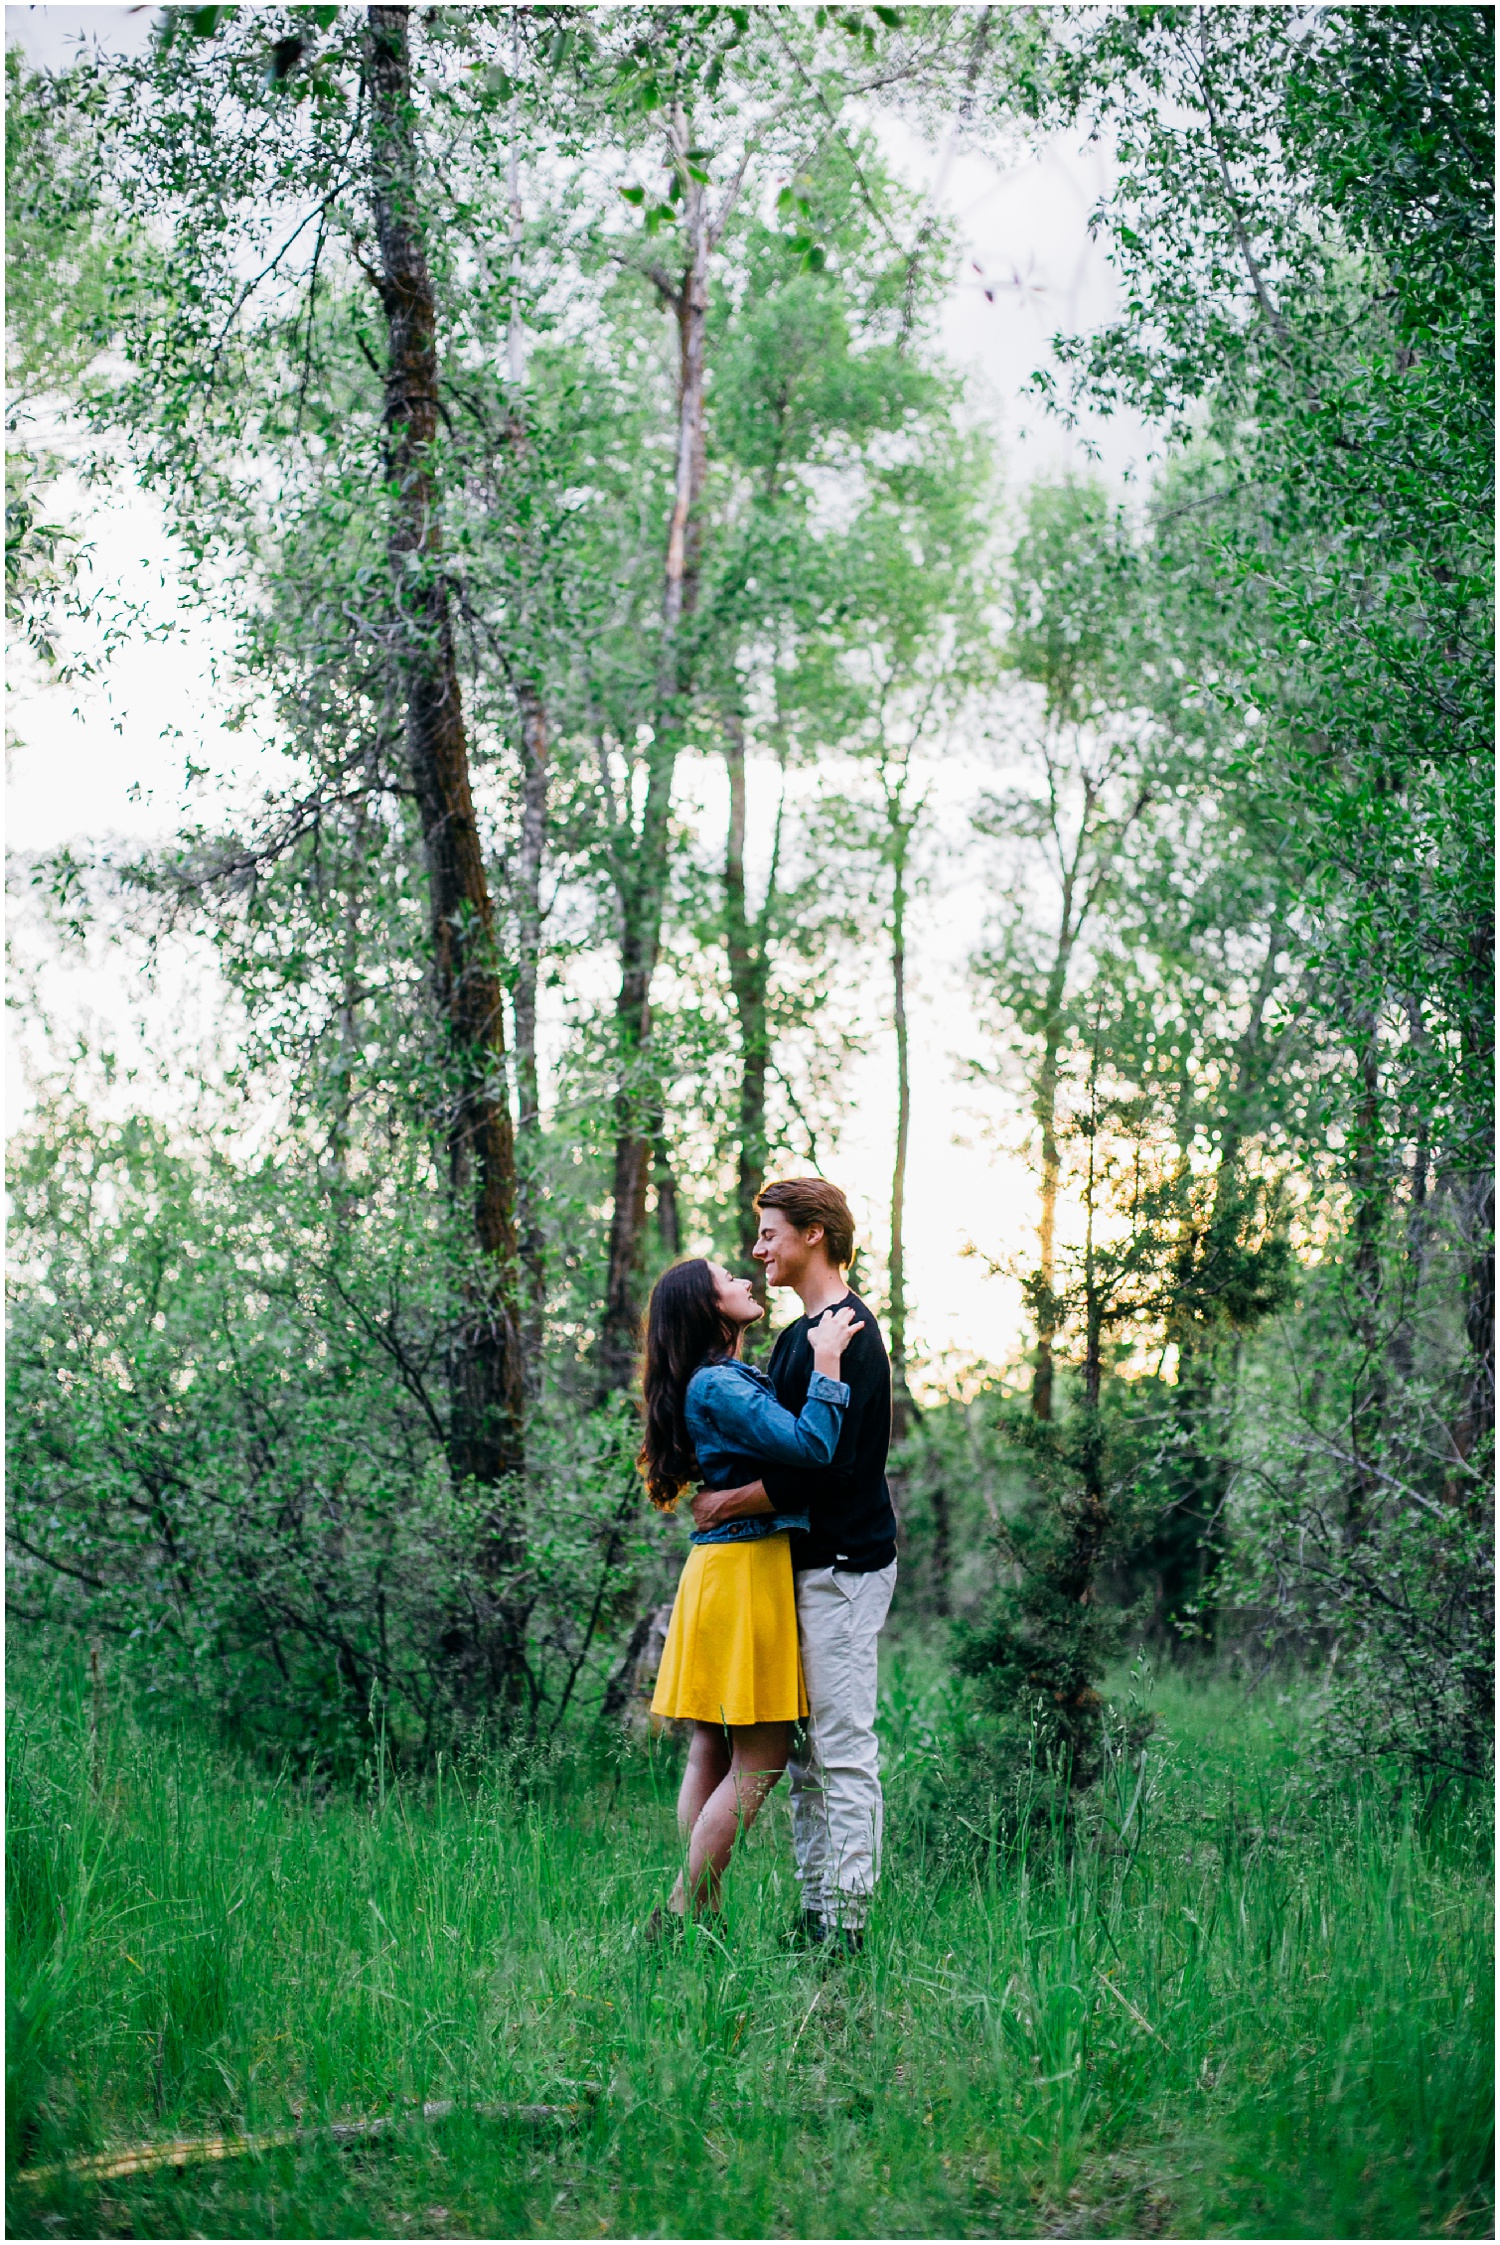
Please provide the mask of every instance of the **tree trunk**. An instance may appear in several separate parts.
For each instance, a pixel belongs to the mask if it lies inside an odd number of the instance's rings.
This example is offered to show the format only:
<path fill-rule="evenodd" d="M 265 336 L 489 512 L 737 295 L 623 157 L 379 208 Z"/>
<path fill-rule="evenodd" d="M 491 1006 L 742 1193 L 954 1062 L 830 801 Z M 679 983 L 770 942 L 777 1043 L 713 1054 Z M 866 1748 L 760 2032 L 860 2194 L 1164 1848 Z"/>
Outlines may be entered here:
<path fill-rule="evenodd" d="M 1452 1492 L 1476 1513 L 1492 1496 L 1492 1482 L 1486 1458 L 1495 1430 L 1495 1222 L 1493 1070 L 1494 931 L 1492 918 L 1487 914 L 1470 938 L 1469 991 L 1461 1047 L 1461 1076 L 1465 1143 L 1459 1186 L 1465 1268 L 1464 1322 L 1468 1353 L 1463 1402 L 1452 1434 L 1459 1467 Z"/>
<path fill-rule="evenodd" d="M 518 1167 L 517 1190 L 521 1258 L 526 1280 L 522 1338 L 528 1391 L 539 1391 L 546 1305 L 546 1255 L 541 1219 L 541 1128 L 537 1044 L 537 996 L 542 924 L 541 887 L 545 858 L 550 749 L 546 709 L 531 681 L 519 677 L 514 686 L 520 721 L 523 768 L 522 812 L 517 871 L 518 954 L 513 1003 L 516 1041 Z"/>
<path fill-rule="evenodd" d="M 1377 1022 L 1372 1008 L 1359 1018 L 1363 1039 L 1357 1055 L 1360 1083 L 1353 1136 L 1354 1331 L 1364 1358 L 1356 1370 L 1350 1408 L 1350 1443 L 1354 1463 L 1346 1501 L 1344 1534 L 1350 1544 L 1362 1539 L 1381 1489 L 1375 1454 L 1380 1445 L 1385 1407 L 1385 1360 L 1380 1327 L 1383 1303 L 1382 1237 L 1384 1222 L 1379 1173 L 1380 1100 Z"/>
<path fill-rule="evenodd" d="M 738 1017 L 741 1048 L 741 1076 L 738 1121 L 736 1196 L 737 1240 L 743 1273 L 751 1277 L 759 1299 L 764 1302 L 764 1273 L 751 1254 L 760 1225 L 756 1199 L 765 1182 L 767 1154 L 765 1116 L 769 1050 L 767 1027 L 768 965 L 766 935 L 776 876 L 775 850 L 759 929 L 752 920 L 748 904 L 744 859 L 747 815 L 747 774 L 743 719 L 736 713 L 724 719 L 725 756 L 730 788 L 730 810 L 726 845 L 725 894 L 726 947 L 731 987 Z"/>
<path fill-rule="evenodd" d="M 1037 1336 L 1032 1393 L 1032 1413 L 1039 1421 L 1053 1418 L 1055 1313 L 1055 1228 L 1059 1173 L 1059 1159 L 1056 1132 L 1056 1099 L 1060 1034 L 1054 1026 L 1055 1016 L 1049 1008 L 1043 1063 L 1039 1076 L 1035 1111 L 1041 1127 L 1042 1172 L 1040 1213 L 1038 1229 L 1039 1253 L 1036 1324 Z"/>
<path fill-rule="evenodd" d="M 1075 933 L 1073 926 L 1074 881 L 1071 869 L 1064 878 L 1062 915 L 1057 948 L 1047 988 L 1043 1056 L 1032 1110 L 1040 1127 L 1042 1170 L 1038 1237 L 1039 1257 L 1036 1293 L 1037 1340 L 1032 1391 L 1032 1415 L 1040 1420 L 1051 1420 L 1054 1406 L 1054 1343 L 1057 1329 L 1055 1228 L 1060 1172 L 1056 1111 L 1066 983 Z"/>
<path fill-rule="evenodd" d="M 1478 1177 L 1470 1205 L 1469 1254 L 1466 1289 L 1465 1327 L 1470 1353 L 1468 1396 L 1462 1429 L 1465 1459 L 1473 1459 L 1495 1432 L 1495 1263 L 1494 1246 L 1496 1207 L 1495 1185 L 1491 1176 Z"/>
<path fill-rule="evenodd" d="M 363 929 L 361 913 L 365 886 L 368 797 L 361 794 L 353 807 L 351 857 L 347 890 L 343 900 L 337 1076 L 328 1146 L 328 1166 L 331 1178 L 340 1188 L 348 1183 L 348 1160 L 353 1132 L 354 1088 L 360 1063 L 360 1016 L 365 996 L 361 963 Z"/>
<path fill-rule="evenodd" d="M 1105 1468 L 1105 1432 L 1101 1407 L 1104 1306 L 1095 1250 L 1097 1081 L 1095 1077 L 1085 1198 L 1086 1229 L 1084 1263 L 1085 1340 L 1083 1397 L 1076 1456 L 1082 1489 L 1067 1508 L 1070 1534 L 1056 1586 L 1066 1604 L 1087 1607 L 1095 1601 L 1095 1578 L 1111 1523 Z M 1061 1721 L 1069 1743 L 1069 1786 L 1077 1792 L 1093 1781 L 1101 1700 L 1090 1679 L 1086 1633 L 1080 1630 L 1072 1672 L 1065 1684 Z"/>
<path fill-rule="evenodd" d="M 1032 1398 L 1033 1417 L 1050 1421 L 1054 1402 L 1054 1345 L 1061 1306 L 1055 1296 L 1055 1230 L 1060 1171 L 1056 1110 L 1065 1003 L 1072 953 L 1099 897 L 1109 863 L 1146 807 L 1150 790 L 1142 783 L 1132 806 L 1113 827 L 1108 852 L 1102 850 L 1094 819 L 1101 808 L 1102 779 L 1086 772 L 1074 757 L 1084 796 L 1076 838 L 1071 851 L 1065 846 L 1057 809 L 1057 755 L 1054 735 L 1045 750 L 1052 802 L 1052 826 L 1061 884 L 1061 908 L 1057 944 L 1045 994 L 1044 1049 L 1032 1108 L 1041 1130 L 1042 1182 L 1039 1227 L 1039 1265 L 1033 1289 L 1037 1339 Z"/>
<path fill-rule="evenodd" d="M 1234 1353 L 1226 1376 L 1222 1349 L 1211 1336 L 1205 1342 L 1190 1313 L 1175 1321 L 1178 1360 L 1173 1412 L 1178 1428 L 1176 1456 L 1167 1469 L 1167 1480 L 1181 1489 L 1157 1538 L 1156 1630 L 1169 1647 L 1179 1645 L 1184 1622 L 1190 1617 L 1200 1644 L 1212 1645 L 1218 1617 L 1213 1586 L 1220 1559 L 1211 1537 L 1228 1493 L 1229 1471 L 1222 1438 L 1235 1390 Z M 1235 1045 L 1234 1067 L 1222 1113 L 1211 1222 L 1214 1234 L 1237 1222 L 1240 1192 L 1239 1151 L 1246 1133 L 1259 1080 L 1266 1013 L 1276 984 L 1276 960 L 1283 938 L 1280 920 L 1273 918 L 1245 1026 Z M 1190 1179 L 1189 1147 L 1194 1133 L 1189 1088 L 1184 1074 L 1178 1134 L 1180 1175 Z M 1180 1300 L 1190 1297 L 1195 1246 L 1190 1212 L 1186 1210 L 1178 1270 Z"/>
<path fill-rule="evenodd" d="M 664 1115 L 653 1118 L 652 1141 L 654 1158 L 653 1175 L 658 1241 L 664 1256 L 670 1260 L 677 1257 L 681 1250 L 681 1230 L 677 1180 L 672 1166 L 670 1149 L 666 1136 Z"/>
<path fill-rule="evenodd" d="M 907 1380 L 906 1294 L 904 1252 L 904 1210 L 910 1119 L 909 1035 L 906 1002 L 906 829 L 897 822 L 893 874 L 891 934 L 893 1014 L 897 1061 L 898 1099 L 896 1147 L 891 1196 L 889 1287 L 889 1345 L 892 1375 L 892 1440 L 899 1442 L 908 1432 L 913 1411 Z"/>
<path fill-rule="evenodd" d="M 533 677 L 520 667 L 512 673 L 522 752 L 522 811 L 516 882 L 518 951 L 513 1001 L 516 1051 L 518 1168 L 517 1204 L 525 1296 L 521 1327 L 527 1395 L 533 1399 L 540 1393 L 546 1310 L 546 1257 L 541 1215 L 541 1132 L 537 1044 L 537 996 L 543 917 L 541 901 L 550 777 L 550 731 L 544 698 Z M 520 90 L 512 97 L 508 175 L 510 231 L 510 296 L 507 349 L 511 433 L 518 454 L 527 453 L 525 402 L 526 343 L 521 304 L 523 212 L 520 167 Z M 514 58 L 519 66 L 519 21 L 512 25 Z"/>
<path fill-rule="evenodd" d="M 433 459 L 439 414 L 436 308 L 421 230 L 406 6 L 370 7 L 367 42 L 371 203 L 382 264 L 378 284 L 388 330 L 385 419 L 392 518 L 388 544 L 397 608 L 397 648 L 407 707 L 407 752 L 422 825 L 430 892 L 434 995 L 447 1031 L 446 1139 L 453 1195 L 469 1202 L 478 1257 L 448 1361 L 452 1406 L 447 1449 L 454 1474 L 493 1487 L 521 1467 L 524 1415 L 522 1364 L 513 1300 L 516 1249 L 514 1144 L 505 1088 L 503 1013 L 491 901 L 472 801 L 460 687 L 442 559 L 439 495 Z M 493 1515 L 486 1560 L 498 1566 L 513 1558 L 513 1537 L 502 1507 Z"/>
<path fill-rule="evenodd" d="M 668 532 L 654 725 L 641 830 L 629 857 L 617 866 L 622 906 L 621 980 L 616 1006 L 618 1065 L 613 1201 L 605 1301 L 598 1350 L 601 1393 L 627 1386 L 633 1377 L 639 1328 L 642 1250 L 652 1152 L 651 1117 L 660 1104 L 652 1079 L 650 1000 L 667 890 L 670 804 L 676 763 L 688 712 L 692 669 L 685 629 L 696 605 L 701 553 L 700 501 L 706 472 L 705 359 L 710 227 L 704 186 L 689 175 L 683 190 L 682 221 L 687 254 L 682 283 L 673 300 L 678 325 L 679 366 L 674 497 Z M 684 155 L 690 140 L 681 112 L 672 121 L 673 145 Z"/>
<path fill-rule="evenodd" d="M 933 1611 L 939 1619 L 951 1618 L 952 1609 L 951 1594 L 952 1557 L 951 1508 L 946 1480 L 941 1474 L 932 1487 L 930 1497 L 933 1522 L 932 1571 L 933 1585 Z"/>
<path fill-rule="evenodd" d="M 1421 1061 L 1425 1059 L 1430 1042 L 1417 999 L 1408 996 L 1406 1008 L 1410 1030 L 1410 1049 L 1419 1055 L 1412 1169 L 1408 1186 L 1406 1222 L 1404 1228 L 1404 1265 L 1401 1282 L 1402 1308 L 1390 1335 L 1389 1356 L 1395 1383 L 1403 1390 L 1413 1376 L 1416 1321 L 1420 1316 L 1430 1237 L 1429 1189 L 1431 1181 L 1431 1140 L 1429 1114 L 1421 1082 Z"/>

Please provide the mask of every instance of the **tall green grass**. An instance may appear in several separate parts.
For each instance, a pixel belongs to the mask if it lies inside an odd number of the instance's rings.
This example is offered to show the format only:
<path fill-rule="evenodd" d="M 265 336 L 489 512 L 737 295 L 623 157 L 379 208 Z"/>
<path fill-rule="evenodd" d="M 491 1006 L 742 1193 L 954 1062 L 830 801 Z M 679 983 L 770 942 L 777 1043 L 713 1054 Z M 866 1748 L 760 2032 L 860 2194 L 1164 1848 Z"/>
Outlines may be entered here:
<path fill-rule="evenodd" d="M 21 1676 L 10 1730 L 9 2101 L 10 2234 L 175 2236 L 1030 2235 L 1480 2236 L 1490 2233 L 1491 1899 L 1480 1817 L 1454 1808 L 1424 1821 L 1366 1785 L 1330 1797 L 1303 1783 L 1298 1710 L 1219 1684 L 1171 1687 L 1144 1788 L 1127 1768 L 1095 1827 L 1067 1852 L 1040 1834 L 945 1873 L 893 1778 L 887 1879 L 865 1954 L 830 1968 L 782 1946 L 794 1908 L 783 1804 L 768 1812 L 731 1879 L 722 1931 L 658 1952 L 638 1932 L 673 1865 L 671 1748 L 612 1767 L 446 1768 L 418 1788 L 371 1769 L 366 1786 L 323 1794 L 231 1762 L 191 1732 L 169 1733 L 66 1683 Z M 18 2182 L 16 2172 L 118 2142 L 371 2115 L 436 2098 L 578 2107 L 555 2128 L 459 2114 L 350 2145 L 322 2140 L 210 2167 L 99 2184 Z M 898 1673 L 889 1715 L 896 1761 L 923 1713 Z"/>

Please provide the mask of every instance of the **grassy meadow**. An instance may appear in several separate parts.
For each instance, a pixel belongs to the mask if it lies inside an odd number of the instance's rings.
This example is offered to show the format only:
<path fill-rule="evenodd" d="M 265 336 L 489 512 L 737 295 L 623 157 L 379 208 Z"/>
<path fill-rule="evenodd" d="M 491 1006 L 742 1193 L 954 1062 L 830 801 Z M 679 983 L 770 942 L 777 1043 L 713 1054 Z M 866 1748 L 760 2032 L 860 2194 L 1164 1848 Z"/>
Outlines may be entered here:
<path fill-rule="evenodd" d="M 1492 1909 L 1487 1820 L 1455 1801 L 1423 1816 L 1366 1784 L 1331 1793 L 1307 1783 L 1303 1703 L 1269 1685 L 1164 1680 L 1146 1770 L 1119 1768 L 1070 1852 L 1038 1835 L 947 1869 L 914 1805 L 942 1729 L 919 1662 L 896 1656 L 887 1682 L 890 1832 L 879 1916 L 861 1957 L 829 1966 L 783 1945 L 795 1906 L 783 1803 L 769 1810 L 730 1883 L 722 1928 L 657 1951 L 639 1933 L 673 1866 L 674 1745 L 522 1765 L 447 1766 L 418 1784 L 372 1767 L 360 1785 L 319 1789 L 235 1760 L 200 1736 L 144 1719 L 118 1692 L 16 1663 L 9 1757 L 9 2234 L 23 2236 L 1482 2236 L 1491 2234 Z M 37 2173 L 83 2153 L 150 2140 L 298 2127 L 302 2140 L 211 2164 L 99 2180 Z M 335 2142 L 320 2124 L 395 2115 L 384 2134 Z M 415 2108 L 441 2098 L 456 2110 L 428 2121 Z"/>

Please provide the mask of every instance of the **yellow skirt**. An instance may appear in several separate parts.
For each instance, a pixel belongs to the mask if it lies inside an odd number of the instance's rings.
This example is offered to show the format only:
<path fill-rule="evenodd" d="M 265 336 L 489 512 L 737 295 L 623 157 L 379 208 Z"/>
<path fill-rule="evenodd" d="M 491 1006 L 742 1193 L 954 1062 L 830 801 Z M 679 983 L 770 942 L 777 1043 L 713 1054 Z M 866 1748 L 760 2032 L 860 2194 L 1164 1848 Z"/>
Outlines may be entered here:
<path fill-rule="evenodd" d="M 808 1708 L 798 1642 L 794 1586 L 787 1535 L 779 1534 L 758 1539 L 692 1547 L 679 1583 L 652 1703 L 652 1714 L 738 1727 L 806 1717 Z"/>

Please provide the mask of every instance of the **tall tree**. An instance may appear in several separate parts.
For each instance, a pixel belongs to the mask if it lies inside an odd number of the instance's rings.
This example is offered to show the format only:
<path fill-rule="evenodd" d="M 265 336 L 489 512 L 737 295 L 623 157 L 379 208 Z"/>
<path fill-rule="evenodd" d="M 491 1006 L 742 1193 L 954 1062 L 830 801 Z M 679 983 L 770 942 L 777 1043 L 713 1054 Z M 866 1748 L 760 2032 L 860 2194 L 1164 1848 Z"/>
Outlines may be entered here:
<path fill-rule="evenodd" d="M 868 881 L 861 908 L 878 926 L 888 970 L 888 1011 L 896 1068 L 897 1116 L 892 1158 L 888 1243 L 888 1318 L 896 1430 L 904 1435 L 914 1411 L 909 1388 L 905 1209 L 912 1098 L 908 996 L 911 904 L 922 877 L 920 856 L 933 772 L 991 663 L 984 617 L 990 459 L 984 442 L 936 414 L 887 487 L 849 528 L 845 566 L 858 593 L 831 634 L 846 786 L 830 787 L 821 816 L 845 859 L 844 882 Z"/>
<path fill-rule="evenodd" d="M 537 1045 L 538 980 L 543 946 L 543 890 L 551 777 L 551 723 L 534 650 L 536 592 L 546 573 L 537 553 L 533 526 L 525 574 L 532 598 L 519 603 L 524 643 L 509 652 L 507 667 L 516 704 L 522 767 L 521 810 L 515 871 L 517 937 L 513 1004 L 516 1052 L 516 1129 L 519 1153 L 516 1195 L 520 1251 L 526 1290 L 523 1330 L 525 1373 L 533 1399 L 540 1388 L 545 1329 L 547 1278 L 541 1202 L 541 1095 Z M 515 453 L 527 455 L 524 230 L 521 163 L 524 122 L 521 89 L 519 15 L 513 22 L 511 63 L 513 71 L 508 147 L 509 287 L 506 344 L 510 442 Z"/>
<path fill-rule="evenodd" d="M 1150 797 L 1149 727 L 1134 669 L 1143 652 L 1131 642 L 1139 619 L 1132 540 L 1120 514 L 1097 483 L 1075 479 L 1034 487 L 1008 569 L 1005 662 L 1013 674 L 1038 690 L 1034 746 L 1038 783 L 989 800 L 980 823 L 1022 849 L 997 945 L 979 960 L 981 977 L 1028 1044 L 1032 1110 L 1039 1137 L 1038 1262 L 1029 1291 L 1037 1328 L 1031 1407 L 1040 1420 L 1053 1416 L 1057 1301 L 1057 1217 L 1061 1167 L 1059 1113 L 1062 1073 L 1073 1030 L 1073 987 L 1088 932 Z M 1033 851 L 1046 878 L 1048 931 L 1041 941 L 1035 918 Z"/>
<path fill-rule="evenodd" d="M 814 900 L 781 893 L 792 863 L 785 826 L 786 786 L 794 769 L 838 755 L 848 704 L 827 676 L 830 652 L 868 596 L 858 539 L 818 519 L 820 495 L 838 489 L 849 521 L 888 503 L 892 444 L 927 441 L 952 409 L 949 392 L 918 327 L 936 290 L 936 263 L 912 286 L 888 236 L 904 205 L 873 144 L 837 139 L 812 147 L 776 200 L 776 224 L 749 218 L 740 248 L 747 284 L 741 306 L 718 313 L 714 405 L 718 469 L 710 493 L 712 552 L 704 615 L 705 697 L 717 705 L 729 791 L 722 937 L 738 1031 L 740 1076 L 734 1128 L 739 1251 L 748 1271 L 758 1219 L 754 1204 L 773 1144 L 769 1109 L 776 1032 L 789 992 L 777 982 L 798 955 L 806 969 L 821 931 Z M 777 784 L 759 901 L 752 902 L 746 873 L 751 765 L 756 756 L 775 766 Z"/>
<path fill-rule="evenodd" d="M 674 774 L 687 727 L 692 690 L 691 625 L 697 605 L 702 549 L 701 504 L 707 464 L 706 363 L 709 268 L 739 193 L 738 179 L 711 201 L 702 155 L 694 146 L 689 111 L 679 97 L 667 112 L 666 141 L 673 185 L 680 191 L 682 247 L 678 275 L 657 281 L 676 319 L 677 389 L 672 500 L 666 535 L 652 740 L 638 847 L 621 867 L 621 969 L 616 1008 L 619 1066 L 608 1268 L 599 1346 L 600 1378 L 606 1390 L 624 1386 L 633 1374 L 638 1343 L 642 1238 L 655 1137 L 652 1126 L 656 1103 L 650 1072 L 651 987 L 659 956 L 668 880 L 668 837 Z"/>
<path fill-rule="evenodd" d="M 758 910 L 751 907 L 746 879 L 748 784 L 745 722 L 737 711 L 724 717 L 725 760 L 729 787 L 729 815 L 726 829 L 724 883 L 725 948 L 740 1034 L 741 1068 L 736 1130 L 735 1225 L 738 1255 L 749 1273 L 764 1280 L 750 1254 L 760 1227 L 756 1198 L 765 1182 L 769 1148 L 766 1119 L 770 1057 L 769 987 L 772 931 L 780 872 L 782 801 L 779 797 L 763 900 Z"/>
<path fill-rule="evenodd" d="M 437 312 L 422 230 L 407 6 L 372 6 L 367 13 L 371 208 L 382 262 L 376 283 L 388 328 L 385 420 L 393 501 L 388 546 L 398 618 L 397 657 L 405 686 L 407 748 L 427 856 L 435 990 L 451 1039 L 447 1143 L 454 1192 L 470 1199 L 481 1263 L 473 1284 L 469 1315 L 452 1343 L 453 1422 L 450 1443 L 455 1470 L 488 1485 L 500 1483 L 524 1462 L 524 1384 L 515 1299 L 515 1157 L 505 1075 L 504 1011 L 491 895 L 475 817 L 450 605 L 443 567 L 442 500 L 434 459 L 439 420 Z"/>

